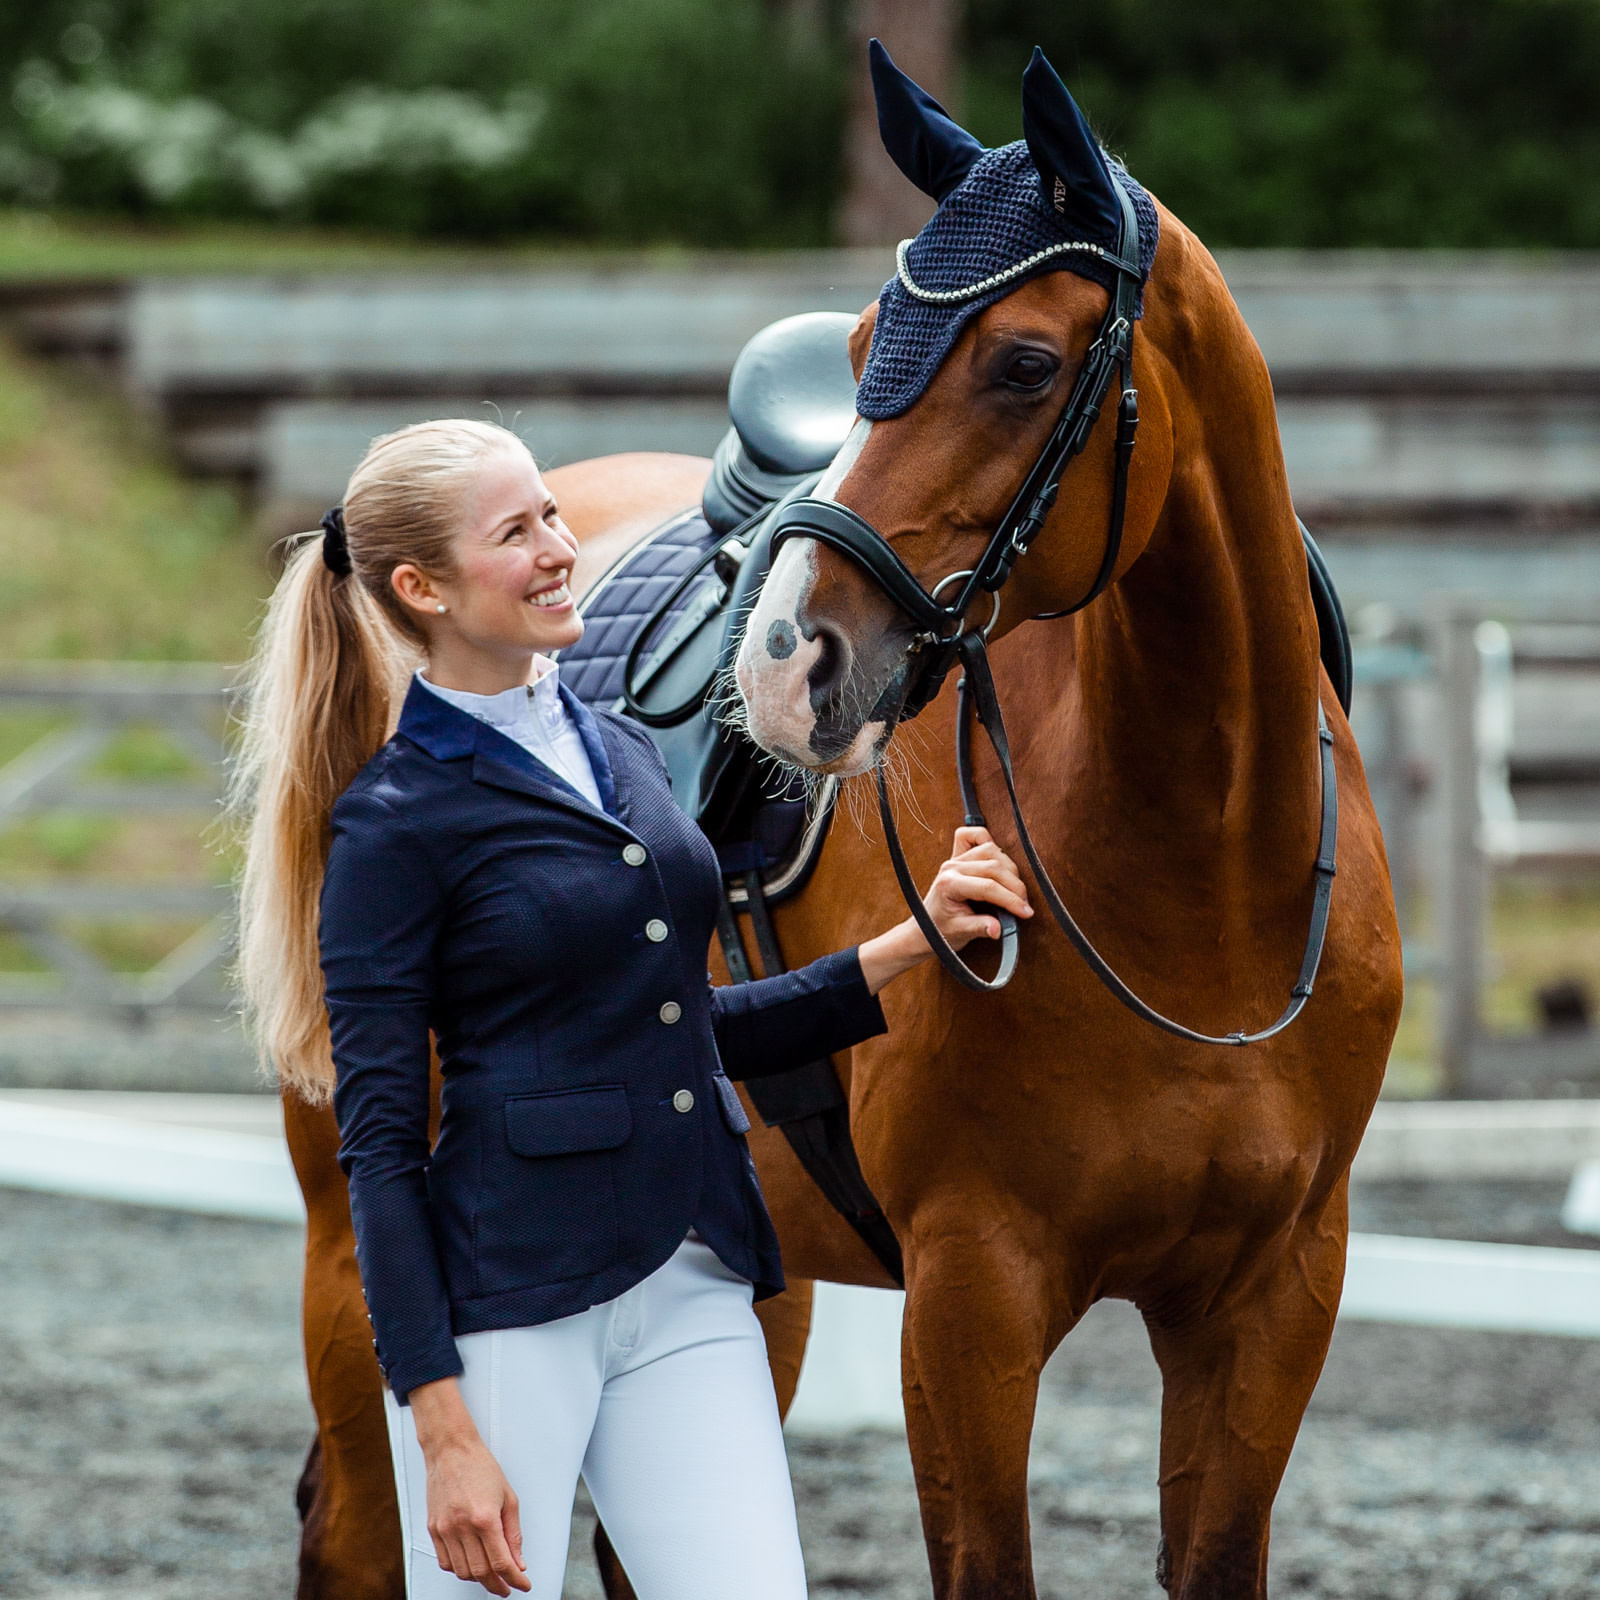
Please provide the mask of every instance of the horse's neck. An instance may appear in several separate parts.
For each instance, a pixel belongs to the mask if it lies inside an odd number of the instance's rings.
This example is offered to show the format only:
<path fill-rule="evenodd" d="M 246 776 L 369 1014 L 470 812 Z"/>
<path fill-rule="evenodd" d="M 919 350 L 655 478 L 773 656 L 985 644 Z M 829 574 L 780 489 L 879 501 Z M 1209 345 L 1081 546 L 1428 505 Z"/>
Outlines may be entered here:
<path fill-rule="evenodd" d="M 1084 744 L 1084 787 L 1112 818 L 1141 820 L 1140 854 L 1153 867 L 1164 854 L 1186 880 L 1236 892 L 1273 862 L 1282 871 L 1312 855 L 1318 820 L 1316 713 L 1318 653 L 1304 562 L 1281 469 L 1263 474 L 1258 467 L 1230 482 L 1221 470 L 1176 477 L 1159 528 L 1136 565 L 1080 622 L 1076 647 L 1079 732 Z"/>

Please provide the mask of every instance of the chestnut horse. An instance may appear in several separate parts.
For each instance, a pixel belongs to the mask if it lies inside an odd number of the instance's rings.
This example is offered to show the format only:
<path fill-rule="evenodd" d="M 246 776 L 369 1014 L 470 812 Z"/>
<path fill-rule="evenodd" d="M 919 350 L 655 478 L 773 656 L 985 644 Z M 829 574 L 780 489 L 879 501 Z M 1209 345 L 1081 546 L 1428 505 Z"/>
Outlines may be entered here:
<path fill-rule="evenodd" d="M 1096 1299 L 1125 1298 L 1141 1309 L 1162 1375 L 1160 1581 L 1181 1600 L 1248 1600 L 1265 1594 L 1270 1509 L 1332 1332 L 1345 1266 L 1348 1172 L 1381 1081 L 1401 1002 L 1400 951 L 1385 856 L 1356 747 L 1324 670 L 1266 367 L 1209 253 L 1165 209 L 1133 361 L 1141 414 L 1120 553 L 1106 591 L 1079 614 L 1048 621 L 1094 588 L 1106 546 L 1113 480 L 1112 428 L 1097 428 L 1036 541 L 1001 595 L 992 658 L 1026 820 L 1067 903 L 1116 971 L 1161 1012 L 1212 1035 L 1270 1023 L 1287 1001 L 1305 945 L 1321 816 L 1318 703 L 1333 734 L 1340 806 L 1338 873 L 1316 993 L 1293 1026 L 1264 1042 L 1233 1049 L 1174 1038 L 1124 1009 L 1044 916 L 1023 930 L 1018 977 L 1000 994 L 972 994 L 931 963 L 886 992 L 890 1034 L 854 1050 L 849 1066 L 853 1128 L 862 1166 L 902 1245 L 906 1277 L 903 1361 L 907 1421 L 935 1590 L 941 1600 L 1032 1597 L 1026 1471 L 1039 1372 L 1054 1348 Z M 819 489 L 882 532 L 924 588 L 973 565 L 1054 425 L 1066 388 L 1106 315 L 1107 290 L 1065 271 L 1031 279 L 971 319 L 919 399 L 899 416 L 858 427 Z M 859 774 L 904 745 L 917 802 L 900 806 L 913 872 L 925 879 L 962 808 L 953 772 L 953 687 L 898 732 L 889 714 L 914 628 L 859 565 L 827 544 L 797 536 L 783 545 L 747 626 L 737 670 L 748 731 L 765 748 L 819 772 Z M 882 924 L 896 897 L 874 817 L 835 828 L 812 883 L 782 921 L 786 952 L 797 963 Z M 810 1279 L 882 1281 L 769 1146 L 758 1155 L 791 1272 Z M 997 762 L 977 760 L 978 789 L 1002 805 Z M 851 341 L 858 373 L 874 336 L 872 306 Z M 999 843 L 1018 852 L 1010 820 L 994 822 Z M 1039 359 L 1058 376 L 1040 389 Z M 1023 361 L 1029 384 L 1005 381 Z"/>
<path fill-rule="evenodd" d="M 903 1245 L 907 1295 L 903 1347 L 907 1426 L 938 1600 L 1020 1600 L 1033 1595 L 1026 1472 L 1039 1375 L 1053 1349 L 1097 1298 L 1128 1299 L 1141 1310 L 1162 1376 L 1159 1579 L 1180 1600 L 1252 1600 L 1265 1594 L 1270 1509 L 1332 1332 L 1346 1256 L 1348 1171 L 1378 1090 L 1400 1005 L 1400 950 L 1381 840 L 1350 729 L 1318 661 L 1317 632 L 1264 363 L 1207 251 L 1164 209 L 1133 360 L 1142 416 L 1119 555 L 1107 589 L 1081 614 L 1047 621 L 1093 587 L 1103 559 L 1112 485 L 1112 430 L 1099 426 L 1001 601 L 992 654 L 1024 815 L 1065 900 L 1115 969 L 1158 1009 L 1210 1034 L 1271 1021 L 1290 992 L 1306 936 L 1320 818 L 1317 706 L 1332 729 L 1340 805 L 1338 874 L 1317 990 L 1295 1025 L 1265 1042 L 1233 1049 L 1175 1039 L 1125 1010 L 1042 915 L 1022 932 L 1019 974 L 1000 994 L 971 993 L 930 962 L 885 992 L 890 1031 L 839 1060 L 862 1167 Z M 1020 357 L 1071 377 L 1107 311 L 1107 290 L 1068 271 L 1029 279 L 969 320 L 920 399 L 891 420 L 859 425 L 821 489 L 883 532 L 923 586 L 971 565 L 1053 426 L 1067 377 L 1024 393 L 1002 381 Z M 913 873 L 930 879 L 963 812 L 954 773 L 954 684 L 903 728 L 878 713 L 904 660 L 910 625 L 857 565 L 826 545 L 798 537 L 783 545 L 748 627 L 738 669 L 751 736 L 797 763 L 850 776 L 886 758 L 917 779 L 897 796 Z M 290 1102 L 288 1135 L 309 1206 L 306 1351 L 320 1434 L 303 1485 L 302 1600 L 400 1600 L 399 1538 L 377 1376 L 363 1314 L 330 1112 Z M 750 1139 L 794 1287 L 762 1308 L 781 1401 L 790 1401 L 809 1327 L 810 1279 L 886 1286 L 882 1268 L 804 1175 L 781 1136 L 757 1127 Z M 904 914 L 872 806 L 843 806 L 806 890 L 774 913 L 787 958 L 796 965 L 877 931 Z M 611 554 L 698 497 L 705 462 L 626 456 L 559 470 L 549 478 L 587 552 Z M 858 371 L 874 336 L 875 307 L 864 312 L 851 344 Z M 998 800 L 997 765 L 980 750 L 978 788 Z M 997 816 L 992 831 L 1015 856 L 1015 830 Z M 829 727 L 812 756 L 820 707 Z"/>

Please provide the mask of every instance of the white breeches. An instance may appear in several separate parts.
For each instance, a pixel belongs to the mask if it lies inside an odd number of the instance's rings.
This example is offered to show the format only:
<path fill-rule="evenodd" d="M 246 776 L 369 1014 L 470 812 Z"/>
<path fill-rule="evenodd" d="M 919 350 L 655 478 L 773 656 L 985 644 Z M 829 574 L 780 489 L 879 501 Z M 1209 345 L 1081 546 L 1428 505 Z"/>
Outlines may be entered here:
<path fill-rule="evenodd" d="M 751 1285 L 724 1267 L 710 1248 L 691 1235 L 664 1266 L 617 1299 L 544 1325 L 464 1335 L 456 1340 L 465 1368 L 460 1383 L 465 1404 L 519 1499 L 525 1562 L 534 1600 L 560 1600 L 576 1484 L 580 1472 L 640 1600 L 804 1600 L 806 1589 L 788 1469 L 763 1337 L 751 1306 Z M 425 1470 L 411 1413 L 385 1392 L 407 1561 L 407 1600 L 461 1600 L 486 1591 L 440 1570 L 427 1528 Z"/>

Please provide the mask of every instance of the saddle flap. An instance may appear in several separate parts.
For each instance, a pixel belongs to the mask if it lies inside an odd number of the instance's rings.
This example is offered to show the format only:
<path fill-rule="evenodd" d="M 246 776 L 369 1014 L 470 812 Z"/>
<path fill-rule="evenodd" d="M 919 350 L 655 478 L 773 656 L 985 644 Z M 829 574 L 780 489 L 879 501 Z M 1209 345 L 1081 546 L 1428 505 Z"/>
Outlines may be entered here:
<path fill-rule="evenodd" d="M 1347 715 L 1350 710 L 1353 685 L 1353 656 L 1347 620 L 1326 561 L 1304 522 L 1300 520 L 1299 527 L 1305 551 L 1314 610 L 1318 627 L 1320 656 L 1340 705 Z"/>

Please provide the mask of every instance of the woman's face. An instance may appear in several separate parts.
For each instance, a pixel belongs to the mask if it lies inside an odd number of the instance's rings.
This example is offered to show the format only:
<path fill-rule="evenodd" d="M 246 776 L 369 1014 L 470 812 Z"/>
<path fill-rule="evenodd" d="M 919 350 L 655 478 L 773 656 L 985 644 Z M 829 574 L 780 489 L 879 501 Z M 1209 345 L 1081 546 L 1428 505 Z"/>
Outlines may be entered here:
<path fill-rule="evenodd" d="M 462 529 L 454 541 L 456 572 L 448 581 L 431 581 L 418 609 L 432 641 L 491 655 L 525 656 L 529 652 L 546 652 L 575 643 L 584 629 L 567 584 L 578 548 L 531 456 L 518 448 L 493 451 L 479 470 Z M 401 580 L 405 567 L 396 571 L 396 588 L 414 605 Z"/>

